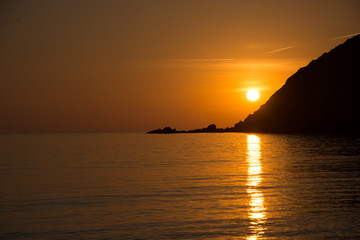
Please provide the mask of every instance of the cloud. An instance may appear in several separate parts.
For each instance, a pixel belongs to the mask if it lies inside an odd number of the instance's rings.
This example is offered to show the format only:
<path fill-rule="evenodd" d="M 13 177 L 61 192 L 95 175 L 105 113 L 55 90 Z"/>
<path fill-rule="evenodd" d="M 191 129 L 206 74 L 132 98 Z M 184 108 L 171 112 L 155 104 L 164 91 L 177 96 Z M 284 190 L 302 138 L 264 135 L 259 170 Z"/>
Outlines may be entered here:
<path fill-rule="evenodd" d="M 330 40 L 334 40 L 346 38 L 354 36 L 360 34 L 360 32 L 356 33 L 346 35 L 333 38 L 329 39 Z"/>
<path fill-rule="evenodd" d="M 288 46 L 290 47 L 286 47 L 274 50 L 264 53 L 264 55 L 265 55 L 278 52 L 290 49 L 296 47 L 294 46 Z"/>

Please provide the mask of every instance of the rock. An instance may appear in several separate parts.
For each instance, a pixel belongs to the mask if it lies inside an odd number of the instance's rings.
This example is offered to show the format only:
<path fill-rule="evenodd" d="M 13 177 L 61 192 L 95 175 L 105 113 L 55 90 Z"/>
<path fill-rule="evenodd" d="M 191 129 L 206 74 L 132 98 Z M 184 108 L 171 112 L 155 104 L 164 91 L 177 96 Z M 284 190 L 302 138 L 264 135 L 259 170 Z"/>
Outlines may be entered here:
<path fill-rule="evenodd" d="M 359 99 L 360 93 L 360 34 L 338 46 L 329 52 L 324 54 L 316 60 L 311 61 L 308 66 L 300 69 L 288 79 L 286 83 L 276 92 L 271 96 L 269 100 L 254 113 L 249 115 L 241 126 L 241 131 L 250 132 L 296 133 L 360 133 L 360 127 L 359 109 L 360 103 Z"/>
<path fill-rule="evenodd" d="M 153 133 L 160 134 L 166 134 L 173 133 L 177 133 L 176 129 L 172 129 L 171 127 L 166 127 L 162 129 L 160 129 L 160 128 L 156 130 L 149 131 L 148 134 L 155 134 Z"/>

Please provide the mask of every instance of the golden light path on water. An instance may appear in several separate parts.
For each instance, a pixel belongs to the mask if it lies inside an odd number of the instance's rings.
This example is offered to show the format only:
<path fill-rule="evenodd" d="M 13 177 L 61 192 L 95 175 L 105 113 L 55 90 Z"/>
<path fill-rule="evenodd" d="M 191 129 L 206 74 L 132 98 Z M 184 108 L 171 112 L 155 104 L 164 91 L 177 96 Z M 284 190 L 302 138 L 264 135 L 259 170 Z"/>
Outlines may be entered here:
<path fill-rule="evenodd" d="M 262 171 L 261 161 L 261 154 L 260 137 L 253 135 L 248 135 L 247 138 L 247 157 L 246 157 L 248 165 L 247 189 L 247 193 L 250 195 L 250 199 L 249 203 L 250 207 L 249 213 L 248 213 L 251 225 L 250 224 L 251 235 L 246 238 L 248 239 L 257 239 L 261 238 L 265 230 L 264 226 L 266 218 L 266 209 L 264 206 L 264 199 L 262 191 L 259 189 L 262 179 L 261 175 Z"/>

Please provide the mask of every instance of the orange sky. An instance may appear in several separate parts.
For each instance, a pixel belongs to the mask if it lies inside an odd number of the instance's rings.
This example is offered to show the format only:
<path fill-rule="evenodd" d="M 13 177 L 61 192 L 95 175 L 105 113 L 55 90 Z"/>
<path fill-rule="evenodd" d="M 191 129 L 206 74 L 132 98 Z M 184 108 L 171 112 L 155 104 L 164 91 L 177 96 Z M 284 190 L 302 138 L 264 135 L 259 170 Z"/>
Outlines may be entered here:
<path fill-rule="evenodd" d="M 0 1 L 0 132 L 132 131 L 144 131 L 169 126 L 182 130 L 201 128 L 213 123 L 220 127 L 232 126 L 254 111 L 270 97 L 299 68 L 346 40 L 345 36 L 360 32 L 360 2 L 356 0 L 283 1 L 201 0 L 164 0 L 94 1 L 90 0 L 64 1 Z M 259 89 L 261 96 L 257 102 L 246 101 L 246 91 L 251 88 Z"/>

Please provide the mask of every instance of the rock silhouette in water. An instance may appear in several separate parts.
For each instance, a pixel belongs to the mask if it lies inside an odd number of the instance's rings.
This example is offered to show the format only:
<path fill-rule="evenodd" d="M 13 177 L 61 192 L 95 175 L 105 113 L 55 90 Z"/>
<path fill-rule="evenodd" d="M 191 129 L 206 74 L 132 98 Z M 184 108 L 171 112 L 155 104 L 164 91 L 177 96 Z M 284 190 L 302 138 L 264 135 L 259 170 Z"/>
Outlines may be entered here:
<path fill-rule="evenodd" d="M 170 127 L 166 127 L 163 129 L 158 129 L 147 132 L 149 134 L 162 134 L 181 133 L 209 133 L 228 132 L 241 132 L 241 126 L 243 122 L 241 121 L 240 121 L 233 126 L 235 127 L 217 128 L 215 124 L 210 124 L 208 127 L 204 128 L 191 130 L 185 131 L 177 131 L 177 130 Z"/>
<path fill-rule="evenodd" d="M 176 133 L 179 131 L 175 131 L 177 130 L 170 127 L 166 127 L 162 129 L 159 129 L 161 128 L 147 132 L 150 133 L 162 133 L 166 134 L 171 133 Z"/>
<path fill-rule="evenodd" d="M 217 128 L 215 124 L 212 124 L 205 128 L 197 129 L 186 131 L 177 131 L 177 130 L 170 127 L 166 127 L 163 129 L 158 129 L 147 132 L 149 134 L 162 134 L 181 133 L 203 133 L 222 132 L 233 132 L 234 130 L 234 128 L 227 128 L 225 129 L 221 128 Z"/>
<path fill-rule="evenodd" d="M 317 59 L 312 61 L 308 66 L 300 69 L 288 79 L 284 86 L 272 95 L 268 101 L 258 109 L 255 113 L 248 116 L 241 126 L 241 131 L 250 132 L 298 133 L 360 133 L 359 123 L 360 124 L 359 112 L 360 104 L 359 98 L 360 94 L 360 35 L 357 35 Z"/>

